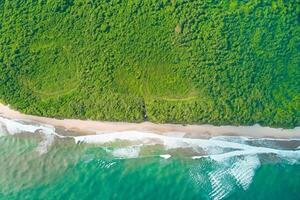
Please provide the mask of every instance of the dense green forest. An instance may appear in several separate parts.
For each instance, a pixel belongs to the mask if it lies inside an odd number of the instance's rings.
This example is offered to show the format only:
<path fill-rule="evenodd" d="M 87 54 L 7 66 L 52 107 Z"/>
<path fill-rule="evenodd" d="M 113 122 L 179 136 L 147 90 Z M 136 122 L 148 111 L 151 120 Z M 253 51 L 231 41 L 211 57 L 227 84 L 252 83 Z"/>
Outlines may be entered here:
<path fill-rule="evenodd" d="M 0 100 L 25 113 L 52 117 L 120 121 L 144 121 L 199 124 L 204 123 L 217 124 L 249 125 L 255 123 L 271 126 L 292 127 L 300 125 L 300 0 L 131 0 L 127 1 L 119 0 L 0 0 Z"/>

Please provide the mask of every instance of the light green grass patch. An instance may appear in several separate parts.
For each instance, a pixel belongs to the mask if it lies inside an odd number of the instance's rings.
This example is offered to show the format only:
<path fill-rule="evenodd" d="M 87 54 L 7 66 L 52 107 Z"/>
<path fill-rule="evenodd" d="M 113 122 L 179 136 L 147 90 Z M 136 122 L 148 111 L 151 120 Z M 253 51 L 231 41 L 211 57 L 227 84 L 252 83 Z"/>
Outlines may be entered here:
<path fill-rule="evenodd" d="M 33 72 L 28 76 L 21 78 L 23 83 L 31 90 L 35 93 L 42 97 L 54 96 L 58 95 L 63 95 L 75 90 L 79 83 L 80 76 L 79 73 L 79 61 L 75 54 L 73 54 L 71 47 L 62 43 L 60 44 L 53 42 L 46 43 L 44 42 L 39 44 L 35 44 L 31 46 L 31 52 L 35 55 L 35 59 L 30 63 L 29 70 Z"/>
<path fill-rule="evenodd" d="M 173 101 L 182 100 L 188 100 L 193 99 L 197 97 L 197 92 L 191 82 L 186 78 L 181 76 L 183 75 L 177 72 L 178 66 L 174 64 L 153 64 L 146 66 L 125 67 L 117 70 L 115 74 L 115 80 L 117 84 L 118 89 L 117 90 L 122 93 L 128 93 L 137 95 L 142 96 L 146 99 L 161 99 Z"/>

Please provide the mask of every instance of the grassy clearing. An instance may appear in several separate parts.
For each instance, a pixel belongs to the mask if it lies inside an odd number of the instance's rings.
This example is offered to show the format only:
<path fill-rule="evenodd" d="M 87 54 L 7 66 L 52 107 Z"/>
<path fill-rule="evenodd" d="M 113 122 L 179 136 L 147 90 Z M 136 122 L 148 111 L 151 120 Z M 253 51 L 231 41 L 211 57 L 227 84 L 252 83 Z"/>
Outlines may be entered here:
<path fill-rule="evenodd" d="M 33 71 L 35 72 L 29 75 L 24 75 L 21 79 L 22 83 L 37 95 L 43 98 L 57 96 L 57 97 L 68 94 L 73 91 L 78 87 L 80 79 L 79 64 L 75 61 L 77 60 L 72 53 L 72 49 L 70 45 L 65 44 L 60 41 L 56 42 L 44 42 L 34 43 L 30 46 L 31 53 L 35 55 L 34 59 L 29 65 L 27 70 Z"/>
<path fill-rule="evenodd" d="M 197 94 L 196 90 L 190 80 L 188 80 L 180 76 L 176 71 L 179 67 L 175 65 L 165 64 L 152 64 L 149 66 L 144 67 L 146 68 L 135 66 L 137 67 L 132 67 L 122 68 L 116 72 L 115 77 L 116 85 L 120 92 L 125 94 L 128 93 L 133 94 L 144 97 L 146 99 L 159 99 L 159 98 L 167 100 L 186 100 L 196 98 Z"/>

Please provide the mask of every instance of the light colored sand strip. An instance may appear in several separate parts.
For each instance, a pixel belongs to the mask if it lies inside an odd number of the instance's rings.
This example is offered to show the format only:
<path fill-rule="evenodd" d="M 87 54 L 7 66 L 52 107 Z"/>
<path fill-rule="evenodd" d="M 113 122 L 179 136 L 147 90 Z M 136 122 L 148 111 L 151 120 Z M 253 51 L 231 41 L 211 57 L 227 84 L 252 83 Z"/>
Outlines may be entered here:
<path fill-rule="evenodd" d="M 29 122 L 34 122 L 52 125 L 56 127 L 61 127 L 67 130 L 77 131 L 83 134 L 92 134 L 105 132 L 136 131 L 150 132 L 167 135 L 172 135 L 180 137 L 185 136 L 193 138 L 205 138 L 222 135 L 244 136 L 258 138 L 264 137 L 267 138 L 300 138 L 300 126 L 293 129 L 288 129 L 264 127 L 259 125 L 247 126 L 224 126 L 202 125 L 190 125 L 168 124 L 156 124 L 149 122 L 137 123 L 115 122 L 107 122 L 86 120 L 68 119 L 57 119 L 23 114 L 12 109 L 8 106 L 0 104 L 0 116 L 8 118 L 21 120 Z"/>

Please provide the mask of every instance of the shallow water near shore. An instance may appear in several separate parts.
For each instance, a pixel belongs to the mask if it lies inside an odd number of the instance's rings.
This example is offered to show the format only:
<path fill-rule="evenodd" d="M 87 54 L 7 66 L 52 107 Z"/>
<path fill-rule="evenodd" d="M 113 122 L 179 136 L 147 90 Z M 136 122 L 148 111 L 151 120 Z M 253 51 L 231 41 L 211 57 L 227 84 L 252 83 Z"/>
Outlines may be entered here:
<path fill-rule="evenodd" d="M 221 136 L 208 139 L 197 139 L 157 135 L 153 133 L 129 132 L 112 132 L 89 136 L 81 136 L 73 137 L 60 135 L 54 127 L 37 124 L 26 124 L 20 121 L 8 120 L 2 120 L 0 124 L 0 199 L 141 199 L 274 199 L 300 199 L 299 189 L 300 185 L 300 140 L 294 139 L 288 139 L 280 140 L 276 139 Z"/>

